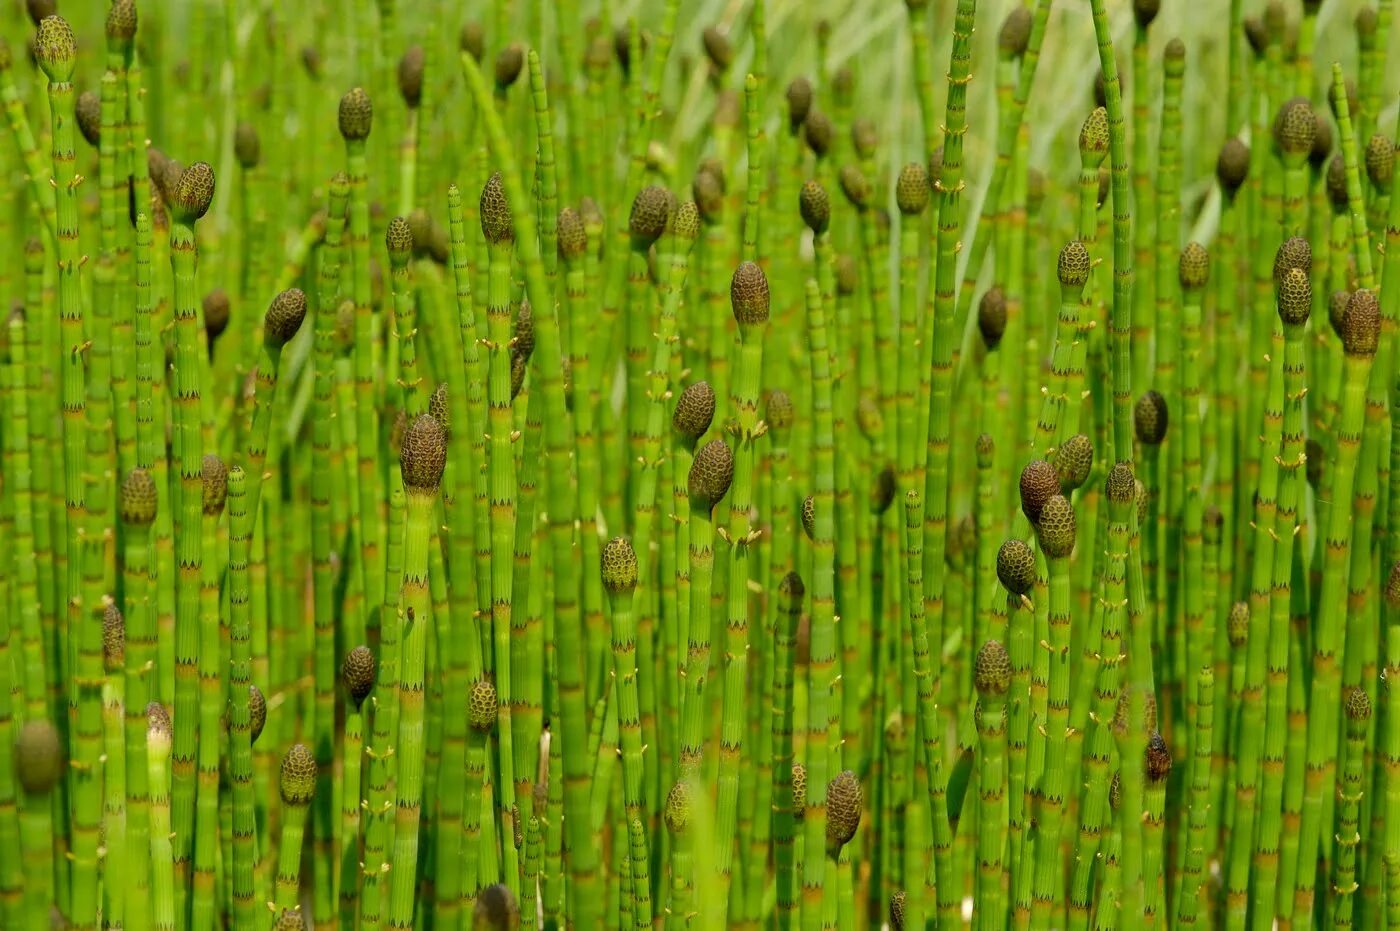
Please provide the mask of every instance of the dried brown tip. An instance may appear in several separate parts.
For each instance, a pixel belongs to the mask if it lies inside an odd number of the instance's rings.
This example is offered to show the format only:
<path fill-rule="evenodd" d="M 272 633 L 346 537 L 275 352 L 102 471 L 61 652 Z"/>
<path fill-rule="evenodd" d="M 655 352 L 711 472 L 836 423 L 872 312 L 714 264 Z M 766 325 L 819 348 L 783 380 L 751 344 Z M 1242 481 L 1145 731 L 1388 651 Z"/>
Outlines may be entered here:
<path fill-rule="evenodd" d="M 803 530 L 809 541 L 813 541 L 815 537 L 815 496 L 809 495 L 803 499 L 800 510 L 800 517 Z"/>
<path fill-rule="evenodd" d="M 135 36 L 138 24 L 138 14 L 134 0 L 113 0 L 107 14 L 104 26 L 107 39 L 122 51 L 128 51 Z"/>
<path fill-rule="evenodd" d="M 211 204 L 215 189 L 215 179 L 212 167 L 208 163 L 200 161 L 193 164 L 183 170 L 180 174 L 170 198 L 170 207 L 175 220 L 180 223 L 191 224 L 204 216 Z"/>
<path fill-rule="evenodd" d="M 588 239 L 586 227 L 579 213 L 573 207 L 564 207 L 559 213 L 557 225 L 557 236 L 559 257 L 569 264 L 584 257 L 587 251 Z"/>
<path fill-rule="evenodd" d="M 1168 409 L 1166 399 L 1156 390 L 1150 389 L 1137 400 L 1134 410 L 1134 422 L 1137 439 L 1143 444 L 1153 446 L 1158 445 L 1164 441 L 1168 426 Z"/>
<path fill-rule="evenodd" d="M 504 91 L 514 84 L 522 72 L 524 63 L 524 49 L 519 43 L 511 43 L 497 54 L 494 64 L 494 80 L 498 90 Z"/>
<path fill-rule="evenodd" d="M 95 148 L 99 146 L 101 123 L 101 104 L 100 99 L 96 93 L 91 91 L 84 91 L 78 96 L 75 106 L 75 118 L 81 134 L 87 143 Z"/>
<path fill-rule="evenodd" d="M 693 383 L 685 388 L 678 399 L 673 415 L 672 424 L 677 434 L 693 443 L 709 429 L 714 414 L 716 401 L 714 390 L 708 382 L 702 381 Z"/>
<path fill-rule="evenodd" d="M 400 94 L 409 109 L 417 109 L 421 101 L 425 63 L 425 54 L 422 46 L 414 45 L 405 51 L 398 64 L 397 77 Z"/>
<path fill-rule="evenodd" d="M 1002 54 L 1014 58 L 1018 58 L 1024 55 L 1028 46 L 1032 27 L 1032 16 L 1030 8 L 1019 5 L 1014 6 L 1003 21 L 999 32 L 998 45 Z"/>
<path fill-rule="evenodd" d="M 705 512 L 712 510 L 728 491 L 733 478 L 734 465 L 732 452 L 722 439 L 714 439 L 700 448 L 695 455 L 688 477 L 688 493 L 692 507 Z"/>
<path fill-rule="evenodd" d="M 405 432 L 400 460 L 402 479 L 407 490 L 423 492 L 435 492 L 439 486 L 446 463 L 446 438 L 441 425 L 431 414 L 424 413 L 417 416 Z"/>
<path fill-rule="evenodd" d="M 149 472 L 141 468 L 137 468 L 130 470 L 122 483 L 119 496 L 119 511 L 123 522 L 136 527 L 147 527 L 156 519 L 158 508 L 158 493 L 156 484 Z"/>
<path fill-rule="evenodd" d="M 482 889 L 473 908 L 473 931 L 513 931 L 518 927 L 520 919 L 519 908 L 514 894 L 506 885 L 497 883 Z"/>
<path fill-rule="evenodd" d="M 1004 292 L 999 286 L 993 286 L 984 293 L 979 302 L 977 324 L 985 346 L 988 351 L 997 349 L 1005 333 L 1008 320 L 1007 303 Z"/>
<path fill-rule="evenodd" d="M 912 162 L 905 165 L 900 171 L 896 185 L 896 202 L 901 213 L 907 216 L 915 216 L 921 214 L 927 207 L 930 196 L 930 189 L 927 171 L 923 165 L 917 162 Z"/>
<path fill-rule="evenodd" d="M 691 811 L 691 794 L 688 782 L 684 778 L 673 785 L 667 796 L 664 811 L 664 817 L 667 828 L 673 834 L 683 833 L 689 827 Z"/>
<path fill-rule="evenodd" d="M 216 517 L 223 512 L 227 496 L 228 473 L 227 466 L 217 454 L 210 453 L 203 456 L 201 473 L 202 487 L 203 513 L 207 516 Z"/>
<path fill-rule="evenodd" d="M 374 655 L 366 645 L 359 645 L 347 653 L 342 664 L 341 676 L 354 707 L 358 709 L 371 691 L 375 683 L 377 665 Z"/>
<path fill-rule="evenodd" d="M 1160 733 L 1154 732 L 1149 739 L 1148 745 L 1144 756 L 1147 777 L 1151 783 L 1160 783 L 1166 779 L 1172 769 L 1172 759 L 1171 754 L 1164 739 Z"/>
<path fill-rule="evenodd" d="M 514 228 L 512 215 L 500 171 L 492 173 L 483 189 L 480 200 L 480 220 L 483 233 L 488 242 L 494 244 L 506 244 L 514 242 Z"/>
<path fill-rule="evenodd" d="M 1093 465 L 1093 443 L 1086 434 L 1078 433 L 1066 440 L 1054 454 L 1054 464 L 1061 482 L 1061 493 L 1067 496 L 1073 491 L 1082 486 L 1087 479 Z"/>
<path fill-rule="evenodd" d="M 833 135 L 833 128 L 830 118 L 822 111 L 815 108 L 810 109 L 803 124 L 804 139 L 811 150 L 818 158 L 822 158 L 829 152 Z"/>
<path fill-rule="evenodd" d="M 1208 282 L 1210 269 L 1210 257 L 1205 247 L 1194 241 L 1188 243 L 1183 249 L 1180 256 L 1178 266 L 1179 281 L 1183 290 L 1194 291 L 1204 288 Z"/>
<path fill-rule="evenodd" d="M 61 776 L 63 767 L 62 752 L 58 733 L 51 723 L 43 719 L 31 719 L 22 725 L 16 738 L 15 752 L 15 775 L 25 794 L 32 796 L 45 794 L 52 790 Z"/>
<path fill-rule="evenodd" d="M 805 182 L 799 194 L 799 208 L 803 221 L 816 236 L 827 232 L 830 216 L 830 207 L 828 194 L 820 182 L 813 179 Z"/>
<path fill-rule="evenodd" d="M 1250 151 L 1248 146 L 1237 137 L 1230 137 L 1222 146 L 1216 162 L 1216 177 L 1227 197 L 1232 199 L 1247 178 L 1250 161 Z"/>
<path fill-rule="evenodd" d="M 1394 169 L 1395 148 L 1390 138 L 1378 133 L 1372 135 L 1367 145 L 1365 153 L 1365 163 L 1368 177 L 1373 185 L 1382 192 L 1390 192 Z"/>
<path fill-rule="evenodd" d="M 1059 255 L 1057 266 L 1058 277 L 1062 288 L 1072 290 L 1082 289 L 1087 282 L 1092 265 L 1088 251 L 1084 244 L 1076 240 L 1070 242 L 1063 247 Z"/>
<path fill-rule="evenodd" d="M 238 124 L 235 130 L 234 145 L 235 155 L 241 167 L 245 170 L 251 170 L 259 164 L 261 151 L 259 135 L 255 126 L 251 123 L 245 121 Z"/>
<path fill-rule="evenodd" d="M 853 838 L 859 825 L 862 803 L 862 791 L 854 771 L 844 770 L 828 783 L 826 796 L 827 824 L 826 837 L 828 854 L 834 857 L 844 845 Z"/>
<path fill-rule="evenodd" d="M 794 134 L 805 122 L 810 112 L 813 98 L 813 89 L 809 79 L 804 76 L 798 76 L 791 81 L 786 90 L 786 100 L 788 107 L 789 127 Z"/>
<path fill-rule="evenodd" d="M 1181 39 L 1174 36 L 1163 48 L 1163 63 L 1165 76 L 1179 78 L 1184 74 L 1186 49 Z"/>
<path fill-rule="evenodd" d="M 1285 102 L 1279 109 L 1273 127 L 1274 140 L 1286 161 L 1299 165 L 1311 152 L 1314 139 L 1316 123 L 1310 102 L 1306 98 L 1296 97 Z"/>
<path fill-rule="evenodd" d="M 1022 470 L 1019 481 L 1020 497 L 1023 511 L 1032 524 L 1039 522 L 1041 510 L 1050 498 L 1060 493 L 1060 483 L 1058 474 L 1053 466 L 1043 459 L 1036 459 L 1028 463 Z"/>
<path fill-rule="evenodd" d="M 979 695 L 984 700 L 991 697 L 1004 696 L 1009 690 L 1011 675 L 1011 665 L 1008 651 L 1000 641 L 993 639 L 985 642 L 976 655 L 974 671 L 974 682 Z"/>
<path fill-rule="evenodd" d="M 1160 10 L 1161 0 L 1133 0 L 1133 12 L 1135 20 L 1139 28 L 1146 30 L 1156 18 Z"/>
<path fill-rule="evenodd" d="M 294 337 L 305 319 L 307 302 L 304 292 L 298 288 L 290 288 L 276 295 L 269 306 L 264 319 L 264 339 L 269 348 L 279 349 Z"/>
<path fill-rule="evenodd" d="M 279 788 L 283 803 L 290 806 L 309 804 L 313 798 L 317 773 L 317 764 L 311 751 L 303 743 L 297 743 L 292 746 L 284 757 L 281 765 Z"/>
<path fill-rule="evenodd" d="M 265 726 L 267 711 L 266 701 L 264 695 L 256 685 L 249 684 L 250 743 L 256 743 Z"/>
<path fill-rule="evenodd" d="M 361 86 L 353 88 L 342 97 L 339 104 L 338 119 L 339 131 L 346 142 L 366 140 L 371 131 L 373 116 L 372 102 L 367 92 Z"/>
<path fill-rule="evenodd" d="M 1359 357 L 1374 356 L 1377 350 L 1381 319 L 1379 303 L 1373 291 L 1362 288 L 1353 293 L 1344 315 L 1341 336 L 1344 351 L 1348 356 Z"/>
<path fill-rule="evenodd" d="M 1036 529 L 1041 547 L 1047 557 L 1053 559 L 1067 558 L 1073 553 L 1076 537 L 1076 517 L 1072 506 L 1067 498 L 1060 494 L 1055 494 L 1047 500 L 1041 510 Z"/>
<path fill-rule="evenodd" d="M 635 589 L 638 571 L 637 558 L 630 541 L 623 537 L 614 537 L 605 545 L 601 554 L 601 572 L 604 588 L 609 592 L 615 594 L 629 593 Z"/>
<path fill-rule="evenodd" d="M 651 185 L 639 192 L 634 199 L 629 216 L 629 231 L 634 249 L 644 251 L 652 246 L 665 231 L 675 207 L 675 201 L 670 191 L 659 185 Z"/>
<path fill-rule="evenodd" d="M 702 42 L 704 50 L 714 70 L 720 73 L 726 72 L 732 63 L 734 56 L 734 51 L 727 30 L 721 26 L 712 25 L 705 28 L 702 33 Z"/>
<path fill-rule="evenodd" d="M 1377 10 L 1371 6 L 1363 5 L 1358 10 L 1354 22 L 1359 49 L 1363 51 L 1370 51 L 1376 47 L 1379 24 L 1379 19 Z"/>
<path fill-rule="evenodd" d="M 1310 314 L 1313 294 L 1310 280 L 1306 273 L 1297 268 L 1289 268 L 1277 288 L 1277 307 L 1281 322 L 1287 326 L 1300 326 L 1306 324 Z"/>
<path fill-rule="evenodd" d="M 1034 584 L 1036 576 L 1035 555 L 1026 543 L 1018 539 L 1009 539 L 1002 544 L 997 554 L 996 569 L 999 581 L 1013 595 L 1025 595 Z"/>
<path fill-rule="evenodd" d="M 759 264 L 746 260 L 738 266 L 732 276 L 730 289 L 731 305 L 734 316 L 740 327 L 759 325 L 766 323 L 769 317 L 770 301 L 769 283 Z"/>
<path fill-rule="evenodd" d="M 869 181 L 859 167 L 851 162 L 841 167 L 839 174 L 839 182 L 843 192 L 851 204 L 858 209 L 864 209 L 870 206 L 873 191 Z"/>
<path fill-rule="evenodd" d="M 125 648 L 125 630 L 123 614 L 114 601 L 107 600 L 104 606 L 102 628 L 104 670 L 109 674 L 121 672 L 124 666 Z"/>
<path fill-rule="evenodd" d="M 484 53 L 484 28 L 480 20 L 472 20 L 463 24 L 459 36 L 459 48 L 470 55 L 479 65 Z"/>

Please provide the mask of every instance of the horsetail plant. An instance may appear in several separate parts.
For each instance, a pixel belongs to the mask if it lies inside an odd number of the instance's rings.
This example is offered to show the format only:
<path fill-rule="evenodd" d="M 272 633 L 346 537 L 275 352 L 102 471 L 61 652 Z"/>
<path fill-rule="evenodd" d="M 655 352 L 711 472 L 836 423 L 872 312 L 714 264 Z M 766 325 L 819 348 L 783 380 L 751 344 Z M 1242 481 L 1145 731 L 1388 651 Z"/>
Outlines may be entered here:
<path fill-rule="evenodd" d="M 1089 2 L 1099 54 L 1082 70 L 1038 67 L 1086 51 L 1086 37 L 1054 28 L 1051 0 L 1010 4 L 994 42 L 973 41 L 977 3 L 909 0 L 891 21 L 828 5 L 741 5 L 702 23 L 681 18 L 682 5 L 494 7 L 458 32 L 439 9 L 313 12 L 314 28 L 191 7 L 175 19 L 124 0 L 58 20 L 52 0 L 29 0 L 0 53 L 0 104 L 13 172 L 0 277 L 16 297 L 0 339 L 0 850 L 0 925 L 146 928 L 775 926 L 782 929 L 950 926 L 1400 926 L 1400 727 L 1393 697 L 1400 583 L 1376 574 L 1400 561 L 1400 446 L 1394 442 L 1395 145 L 1382 126 L 1391 2 L 1339 17 L 1312 0 L 1169 22 L 1158 0 L 1134 1 L 1128 47 L 1115 47 L 1110 3 Z M 864 54 L 892 28 L 910 33 L 908 68 Z M 1318 74 L 1317 56 L 1355 41 L 1357 67 Z M 1063 102 L 1058 120 L 1025 119 L 1040 94 Z M 940 103 L 934 61 L 946 54 L 948 86 Z"/>
<path fill-rule="evenodd" d="M 278 910 L 298 908 L 303 837 L 317 778 L 316 765 L 312 751 L 303 744 L 298 743 L 292 746 L 283 758 L 279 782 L 279 790 L 284 810 L 277 873 L 275 905 Z"/>
<path fill-rule="evenodd" d="M 416 863 L 420 840 L 419 810 L 422 802 L 426 646 L 434 620 L 428 589 L 428 551 L 431 538 L 431 521 L 446 460 L 446 440 L 441 426 L 431 414 L 418 414 L 404 436 L 399 465 L 406 497 L 402 602 L 402 639 L 399 675 L 399 709 L 398 762 L 395 785 L 396 799 L 394 862 Z M 417 895 L 414 870 L 390 872 L 389 928 L 411 928 Z"/>

